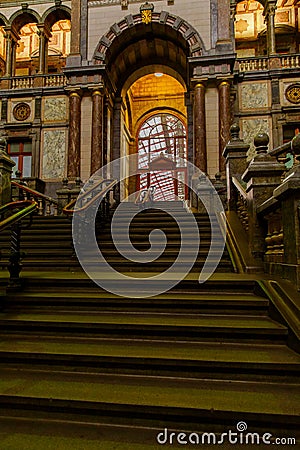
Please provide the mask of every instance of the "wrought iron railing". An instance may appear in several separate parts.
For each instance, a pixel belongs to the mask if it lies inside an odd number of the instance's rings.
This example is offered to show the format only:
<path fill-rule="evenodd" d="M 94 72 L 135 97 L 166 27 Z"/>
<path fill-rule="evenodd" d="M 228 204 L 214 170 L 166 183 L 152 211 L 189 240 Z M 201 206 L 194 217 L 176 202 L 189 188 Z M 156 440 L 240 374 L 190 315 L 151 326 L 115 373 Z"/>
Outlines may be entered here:
<path fill-rule="evenodd" d="M 24 184 L 22 184 L 16 181 L 11 181 L 12 187 L 17 189 L 18 193 L 17 198 L 19 199 L 21 198 L 25 200 L 33 200 L 37 203 L 37 207 L 38 215 L 44 215 L 48 216 L 53 215 L 57 215 L 58 211 L 58 206 L 59 204 L 57 200 L 49 196 L 43 194 L 31 188 Z"/>
<path fill-rule="evenodd" d="M 10 227 L 11 229 L 11 243 L 8 270 L 10 274 L 10 286 L 15 287 L 19 286 L 20 284 L 21 259 L 22 255 L 20 248 L 21 228 L 21 221 L 28 216 L 32 219 L 32 215 L 37 208 L 37 203 L 33 200 L 25 200 L 21 201 L 11 202 L 0 208 L 0 232 Z"/>
<path fill-rule="evenodd" d="M 101 212 L 102 218 L 107 218 L 109 214 L 109 208 L 110 204 L 109 197 L 110 192 L 114 189 L 118 182 L 117 180 L 105 179 L 107 180 L 100 180 L 94 184 L 89 188 L 85 191 L 82 191 L 77 198 L 73 200 L 63 208 L 63 213 L 70 216 L 74 214 L 74 212 L 83 212 L 93 205 L 98 201 L 100 201 L 101 207 Z"/>

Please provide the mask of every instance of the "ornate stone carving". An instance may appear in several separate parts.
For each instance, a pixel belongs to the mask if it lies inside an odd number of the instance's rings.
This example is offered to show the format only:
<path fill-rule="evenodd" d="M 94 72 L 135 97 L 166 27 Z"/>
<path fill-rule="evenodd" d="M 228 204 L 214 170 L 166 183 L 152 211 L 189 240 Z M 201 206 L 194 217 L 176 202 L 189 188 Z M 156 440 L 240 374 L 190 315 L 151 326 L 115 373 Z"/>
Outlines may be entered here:
<path fill-rule="evenodd" d="M 299 104 L 300 102 L 300 84 L 293 84 L 288 87 L 285 92 L 285 96 L 288 101 L 294 104 Z"/>
<path fill-rule="evenodd" d="M 30 116 L 31 114 L 31 110 L 30 106 L 26 103 L 24 102 L 20 102 L 22 103 L 18 103 L 13 109 L 13 114 L 14 118 L 18 121 L 23 121 L 27 120 Z"/>
<path fill-rule="evenodd" d="M 66 131 L 64 130 L 54 129 L 56 130 L 44 130 L 43 135 L 43 142 L 42 165 L 42 175 L 44 179 L 59 179 L 63 178 L 65 174 L 64 172 L 66 156 Z"/>
<path fill-rule="evenodd" d="M 241 88 L 241 105 L 242 109 L 246 109 L 248 110 L 253 109 L 264 108 L 268 107 L 268 83 L 250 83 L 248 84 L 243 84 Z"/>
<path fill-rule="evenodd" d="M 62 97 L 52 98 L 51 97 L 45 99 L 44 108 L 44 118 L 43 116 L 44 121 L 54 122 L 57 121 L 61 121 L 66 120 L 66 113 L 67 107 L 66 102 L 66 98 Z"/>
<path fill-rule="evenodd" d="M 254 144 L 254 140 L 255 136 L 259 133 L 269 133 L 269 123 L 267 118 L 255 118 L 251 119 L 246 119 L 242 120 L 242 124 L 243 136 L 244 142 L 250 145 L 249 150 L 247 154 L 247 161 L 251 160 L 256 154 L 256 152 Z"/>

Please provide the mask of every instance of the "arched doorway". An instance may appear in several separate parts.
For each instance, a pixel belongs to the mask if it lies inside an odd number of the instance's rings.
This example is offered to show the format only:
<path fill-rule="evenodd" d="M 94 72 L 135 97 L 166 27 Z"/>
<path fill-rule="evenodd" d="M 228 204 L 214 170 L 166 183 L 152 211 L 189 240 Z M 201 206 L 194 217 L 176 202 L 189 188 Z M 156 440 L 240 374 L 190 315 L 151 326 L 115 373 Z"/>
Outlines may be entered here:
<path fill-rule="evenodd" d="M 138 169 L 140 174 L 138 178 L 138 189 L 153 188 L 154 200 L 161 201 L 171 201 L 177 198 L 185 200 L 187 195 L 186 188 L 187 143 L 186 138 L 186 128 L 182 120 L 174 115 L 169 113 L 157 113 L 146 119 L 140 128 L 137 138 L 138 156 Z"/>

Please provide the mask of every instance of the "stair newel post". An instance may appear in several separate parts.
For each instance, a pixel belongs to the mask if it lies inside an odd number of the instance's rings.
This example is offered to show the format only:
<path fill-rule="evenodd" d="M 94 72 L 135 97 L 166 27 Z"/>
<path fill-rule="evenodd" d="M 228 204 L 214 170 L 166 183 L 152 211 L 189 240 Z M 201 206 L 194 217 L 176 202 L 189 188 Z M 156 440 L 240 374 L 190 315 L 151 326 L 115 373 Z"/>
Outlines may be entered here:
<path fill-rule="evenodd" d="M 268 152 L 269 136 L 265 133 L 259 133 L 254 140 L 254 144 L 256 148 L 256 155 L 250 163 L 248 167 L 242 176 L 242 180 L 247 183 L 247 203 L 249 222 L 249 242 L 251 253 L 257 260 L 262 261 L 265 253 L 265 233 L 264 224 L 257 214 L 258 207 L 264 203 L 268 199 L 272 197 L 273 191 L 281 182 L 281 177 L 285 170 L 284 164 L 278 163 L 275 157 L 272 157 Z"/>
<path fill-rule="evenodd" d="M 65 206 L 70 202 L 71 198 L 71 189 L 69 186 L 69 182 L 68 178 L 64 178 L 62 181 L 62 188 L 57 190 L 56 192 L 58 200 L 58 214 L 62 214 L 62 211 Z"/>
<path fill-rule="evenodd" d="M 230 128 L 230 140 L 226 146 L 223 153 L 226 163 L 226 175 L 227 193 L 228 211 L 236 211 L 236 207 L 238 198 L 238 194 L 232 181 L 232 177 L 240 178 L 245 171 L 247 167 L 247 153 L 251 145 L 245 143 L 240 137 L 240 128 L 238 124 L 234 123 Z"/>
<path fill-rule="evenodd" d="M 291 151 L 295 157 L 295 161 L 294 165 L 286 174 L 282 184 L 275 189 L 273 193 L 274 198 L 281 204 L 281 212 L 282 228 L 279 233 L 282 237 L 281 250 L 282 257 L 284 264 L 285 275 L 297 286 L 298 290 L 300 290 L 300 268 L 299 264 L 300 256 L 300 174 L 300 136 L 299 134 L 292 139 Z"/>

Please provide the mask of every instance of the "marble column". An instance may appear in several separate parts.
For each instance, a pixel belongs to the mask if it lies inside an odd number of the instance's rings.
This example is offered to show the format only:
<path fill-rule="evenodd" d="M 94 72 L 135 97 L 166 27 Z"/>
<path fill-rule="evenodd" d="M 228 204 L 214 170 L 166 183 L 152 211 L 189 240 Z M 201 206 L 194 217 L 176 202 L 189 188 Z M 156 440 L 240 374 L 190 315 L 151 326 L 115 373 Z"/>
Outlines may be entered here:
<path fill-rule="evenodd" d="M 92 94 L 92 131 L 91 154 L 91 175 L 100 168 L 102 167 L 103 163 L 103 93 L 99 89 L 95 89 Z"/>
<path fill-rule="evenodd" d="M 219 171 L 225 173 L 225 159 L 223 156 L 223 152 L 226 146 L 230 139 L 231 112 L 230 103 L 230 83 L 228 80 L 221 81 L 218 87 L 219 93 Z"/>
<path fill-rule="evenodd" d="M 80 158 L 81 154 L 80 149 L 81 145 L 81 97 L 79 89 L 70 92 L 69 97 L 69 129 L 68 152 L 68 178 L 75 179 L 76 177 L 80 177 Z"/>
<path fill-rule="evenodd" d="M 195 86 L 194 93 L 194 162 L 195 166 L 205 173 L 207 172 L 207 159 L 206 136 L 206 124 L 205 101 L 205 91 L 206 89 L 204 83 L 199 83 Z"/>

